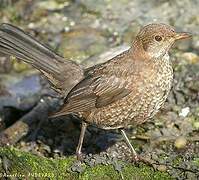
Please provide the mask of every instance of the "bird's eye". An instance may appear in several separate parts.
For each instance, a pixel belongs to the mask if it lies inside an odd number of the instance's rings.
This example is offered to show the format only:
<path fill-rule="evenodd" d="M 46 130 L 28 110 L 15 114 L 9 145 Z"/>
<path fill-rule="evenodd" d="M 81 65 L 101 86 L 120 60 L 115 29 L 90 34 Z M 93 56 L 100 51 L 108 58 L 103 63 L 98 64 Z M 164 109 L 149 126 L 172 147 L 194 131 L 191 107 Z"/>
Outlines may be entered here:
<path fill-rule="evenodd" d="M 155 40 L 159 42 L 162 40 L 162 37 L 158 35 L 156 37 L 155 35 Z"/>

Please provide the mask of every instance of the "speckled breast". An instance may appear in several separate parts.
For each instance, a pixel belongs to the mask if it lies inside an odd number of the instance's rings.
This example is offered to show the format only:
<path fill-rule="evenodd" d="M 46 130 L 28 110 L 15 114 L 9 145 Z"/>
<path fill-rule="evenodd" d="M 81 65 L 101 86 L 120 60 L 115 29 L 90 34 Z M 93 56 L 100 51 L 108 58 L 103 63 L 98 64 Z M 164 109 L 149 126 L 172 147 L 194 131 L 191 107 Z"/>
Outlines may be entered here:
<path fill-rule="evenodd" d="M 105 107 L 93 110 L 87 119 L 91 123 L 102 129 L 113 129 L 122 128 L 126 127 L 130 125 L 135 126 L 144 122 L 148 119 L 153 117 L 158 111 L 165 101 L 168 95 L 171 88 L 173 77 L 173 71 L 169 61 L 168 62 L 168 58 L 164 63 L 161 63 L 161 65 L 157 64 L 157 70 L 153 77 L 146 77 L 145 79 L 146 83 L 139 87 L 138 86 L 138 91 L 134 92 L 123 98 Z"/>

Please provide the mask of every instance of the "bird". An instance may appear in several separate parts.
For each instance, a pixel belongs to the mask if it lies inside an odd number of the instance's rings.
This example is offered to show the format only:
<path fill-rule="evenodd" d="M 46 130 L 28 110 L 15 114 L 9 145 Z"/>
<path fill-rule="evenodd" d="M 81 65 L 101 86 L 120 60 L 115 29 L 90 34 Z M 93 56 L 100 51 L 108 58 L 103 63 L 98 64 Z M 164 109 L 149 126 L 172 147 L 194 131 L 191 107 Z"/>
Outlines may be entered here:
<path fill-rule="evenodd" d="M 81 130 L 78 144 L 76 150 L 76 156 L 80 161 L 82 157 L 82 147 L 86 130 L 89 124 L 105 130 L 118 129 L 121 133 L 125 141 L 131 150 L 134 160 L 138 161 L 140 159 L 129 139 L 125 131 L 130 126 L 136 127 L 154 117 L 166 100 L 172 86 L 173 76 L 173 69 L 169 54 L 169 51 L 175 42 L 182 39 L 190 38 L 191 34 L 187 32 L 176 32 L 172 26 L 161 23 L 151 23 L 141 28 L 132 43 L 129 49 L 103 63 L 92 66 L 88 68 L 84 68 L 80 65 L 72 61 L 68 60 L 57 54 L 45 45 L 41 43 L 14 25 L 4 23 L 0 25 L 0 52 L 16 57 L 30 64 L 41 72 L 47 79 L 52 86 L 52 88 L 58 92 L 65 101 L 58 112 L 54 113 L 51 117 L 57 117 L 72 114 L 78 115 L 82 121 Z"/>

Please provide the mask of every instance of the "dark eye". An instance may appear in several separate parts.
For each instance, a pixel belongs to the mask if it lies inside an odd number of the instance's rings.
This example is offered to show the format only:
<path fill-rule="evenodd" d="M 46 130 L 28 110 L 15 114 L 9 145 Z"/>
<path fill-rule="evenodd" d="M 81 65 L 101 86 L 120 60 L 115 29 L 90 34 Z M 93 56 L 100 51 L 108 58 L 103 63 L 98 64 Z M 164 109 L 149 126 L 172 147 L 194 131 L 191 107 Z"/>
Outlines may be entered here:
<path fill-rule="evenodd" d="M 155 35 L 155 40 L 159 42 L 162 40 L 162 37 L 158 35 L 156 37 Z"/>

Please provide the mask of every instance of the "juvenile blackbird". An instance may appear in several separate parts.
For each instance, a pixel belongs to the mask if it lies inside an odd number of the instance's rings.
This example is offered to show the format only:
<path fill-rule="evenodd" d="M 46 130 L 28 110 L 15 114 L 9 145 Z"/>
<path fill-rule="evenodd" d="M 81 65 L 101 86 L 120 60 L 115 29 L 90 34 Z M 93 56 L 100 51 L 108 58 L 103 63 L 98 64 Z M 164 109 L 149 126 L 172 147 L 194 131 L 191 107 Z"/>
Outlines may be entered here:
<path fill-rule="evenodd" d="M 71 61 L 67 60 L 51 51 L 51 50 L 34 39 L 18 28 L 8 24 L 2 24 L 0 27 L 0 51 L 7 54 L 12 55 L 26 62 L 31 64 L 36 68 L 42 72 L 53 86 L 55 90 L 59 92 L 65 99 L 63 106 L 54 116 L 62 116 L 71 113 L 78 114 L 82 119 L 82 126 L 78 145 L 76 151 L 77 157 L 81 158 L 81 151 L 83 140 L 87 125 L 94 125 L 99 128 L 106 129 L 120 129 L 123 136 L 134 156 L 135 160 L 138 160 L 138 156 L 125 133 L 124 129 L 129 125 L 136 126 L 146 121 L 154 116 L 165 101 L 171 88 L 173 77 L 173 71 L 168 53 L 169 50 L 176 40 L 182 39 L 190 37 L 190 33 L 177 33 L 171 26 L 164 24 L 150 24 L 142 28 L 133 42 L 131 48 L 104 63 L 96 65 L 88 69 L 84 69 L 79 65 Z"/>

